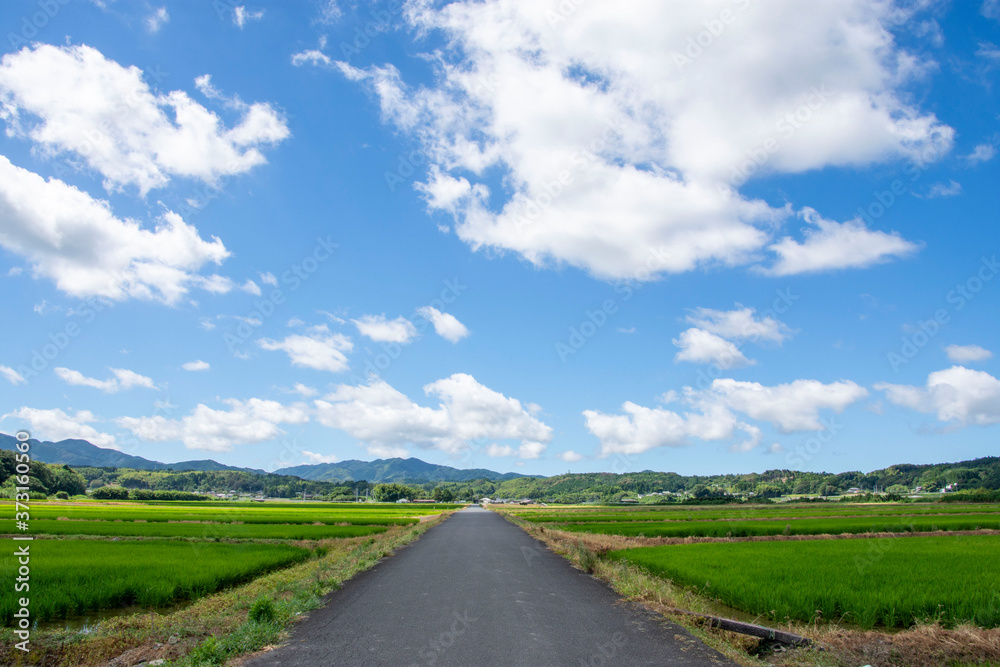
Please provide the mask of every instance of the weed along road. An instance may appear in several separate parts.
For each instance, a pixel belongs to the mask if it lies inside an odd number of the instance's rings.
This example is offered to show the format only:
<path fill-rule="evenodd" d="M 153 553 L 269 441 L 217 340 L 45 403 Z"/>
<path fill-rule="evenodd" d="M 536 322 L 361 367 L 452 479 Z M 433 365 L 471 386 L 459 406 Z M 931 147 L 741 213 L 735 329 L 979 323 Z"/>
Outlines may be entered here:
<path fill-rule="evenodd" d="M 461 511 L 425 534 L 421 539 L 348 582 L 328 597 L 327 604 L 294 627 L 288 643 L 245 663 L 253 667 L 306 667 L 336 665 L 538 666 L 645 665 L 712 666 L 733 664 L 678 626 L 662 621 L 650 612 L 623 600 L 604 584 L 577 569 L 495 513 L 474 506 Z"/>

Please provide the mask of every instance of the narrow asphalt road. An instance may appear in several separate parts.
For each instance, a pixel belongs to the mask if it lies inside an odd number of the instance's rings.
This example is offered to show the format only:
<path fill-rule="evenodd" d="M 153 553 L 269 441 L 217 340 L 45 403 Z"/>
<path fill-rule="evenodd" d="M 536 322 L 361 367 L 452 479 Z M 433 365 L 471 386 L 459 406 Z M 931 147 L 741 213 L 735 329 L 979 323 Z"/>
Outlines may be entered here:
<path fill-rule="evenodd" d="M 327 598 L 327 606 L 314 611 L 294 627 L 289 643 L 246 662 L 250 667 L 362 666 L 375 665 L 398 666 L 425 665 L 472 667 L 481 666 L 525 666 L 670 665 L 703 667 L 734 664 L 676 625 L 664 622 L 638 605 L 625 602 L 605 584 L 578 570 L 497 514 L 474 506 L 459 512 L 409 546 L 348 582 Z"/>

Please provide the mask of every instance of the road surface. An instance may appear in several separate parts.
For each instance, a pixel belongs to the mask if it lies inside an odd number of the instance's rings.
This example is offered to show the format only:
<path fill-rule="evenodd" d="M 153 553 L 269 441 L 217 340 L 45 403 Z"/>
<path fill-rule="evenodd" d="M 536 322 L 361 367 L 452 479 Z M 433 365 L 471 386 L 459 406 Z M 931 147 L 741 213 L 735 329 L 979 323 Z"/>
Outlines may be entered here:
<path fill-rule="evenodd" d="M 246 662 L 251 667 L 375 666 L 526 666 L 671 665 L 697 667 L 735 665 L 676 625 L 667 623 L 638 605 L 626 602 L 604 583 L 574 568 L 565 560 L 496 514 L 473 505 L 428 531 L 416 542 L 345 583 L 342 589 L 329 594 L 326 605 L 293 627 L 289 643 Z"/>

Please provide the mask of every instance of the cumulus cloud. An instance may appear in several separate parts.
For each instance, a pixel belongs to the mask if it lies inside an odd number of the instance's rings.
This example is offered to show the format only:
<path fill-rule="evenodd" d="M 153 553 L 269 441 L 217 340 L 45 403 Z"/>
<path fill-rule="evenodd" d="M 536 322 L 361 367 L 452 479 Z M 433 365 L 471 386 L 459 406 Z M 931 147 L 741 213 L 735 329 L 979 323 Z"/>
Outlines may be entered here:
<path fill-rule="evenodd" d="M 179 90 L 157 95 L 147 86 L 138 67 L 123 67 L 90 46 L 57 46 L 38 44 L 0 58 L 0 116 L 6 119 L 10 133 L 32 139 L 46 154 L 72 154 L 104 177 L 104 186 L 110 190 L 133 184 L 142 193 L 165 186 L 173 176 L 192 178 L 214 185 L 221 176 L 240 174 L 266 162 L 262 149 L 279 143 L 290 135 L 285 120 L 269 103 L 248 104 L 236 126 L 227 129 L 220 118 Z"/>
<path fill-rule="evenodd" d="M 407 444 L 454 453 L 468 450 L 470 441 L 479 439 L 521 440 L 517 454 L 525 458 L 537 458 L 551 439 L 552 429 L 531 415 L 517 399 L 507 397 L 486 387 L 467 374 L 456 374 L 424 386 L 424 394 L 438 400 L 437 408 L 419 405 L 381 379 L 373 378 L 364 386 L 339 385 L 332 393 L 316 401 L 317 419 L 326 426 L 342 430 L 369 446 L 385 448 L 400 448 Z M 494 452 L 508 452 L 502 448 Z"/>
<path fill-rule="evenodd" d="M 455 233 L 472 248 L 515 252 L 536 265 L 570 264 L 607 279 L 634 278 L 639 267 L 650 268 L 644 278 L 702 267 L 755 263 L 770 242 L 773 228 L 789 216 L 790 207 L 777 208 L 739 192 L 752 155 L 767 154 L 759 174 L 788 174 L 945 154 L 952 146 L 953 130 L 912 104 L 907 85 L 931 66 L 920 55 L 905 51 L 886 28 L 898 13 L 894 4 L 847 0 L 782 1 L 775 6 L 748 5 L 720 38 L 693 61 L 682 55 L 690 40 L 732 3 L 712 0 L 672 3 L 641 0 L 626 13 L 601 3 L 463 1 L 444 4 L 411 3 L 404 16 L 415 31 L 440 35 L 449 45 L 429 58 L 435 69 L 429 84 L 412 86 L 392 63 L 361 69 L 345 62 L 333 63 L 343 76 L 370 89 L 378 98 L 384 120 L 418 140 L 429 160 L 426 177 L 418 186 L 430 209 L 453 215 Z M 799 252 L 786 241 L 774 248 L 791 256 L 779 264 L 783 273 L 833 268 L 824 252 Z M 880 242 L 881 252 L 858 263 L 838 257 L 834 267 L 861 266 L 908 251 L 908 244 L 848 225 L 853 236 Z M 503 173 L 504 191 L 490 189 L 498 171 Z M 650 249 L 660 253 L 649 267 Z M 824 238 L 810 238 L 807 250 Z M 762 150 L 773 142 L 780 150 Z"/>
<path fill-rule="evenodd" d="M 953 344 L 946 346 L 945 351 L 949 360 L 956 363 L 966 363 L 982 361 L 992 358 L 992 352 L 978 345 L 968 345 L 962 346 Z"/>
<path fill-rule="evenodd" d="M 205 371 L 210 369 L 210 363 L 200 360 L 194 360 L 196 361 L 187 362 L 182 364 L 182 368 L 187 371 Z"/>
<path fill-rule="evenodd" d="M 688 409 L 682 411 L 659 407 L 649 408 L 630 402 L 624 403 L 620 414 L 609 414 L 594 410 L 583 411 L 586 428 L 600 440 L 600 455 L 605 456 L 616 453 L 639 454 L 654 448 L 686 446 L 695 441 L 716 442 L 730 442 L 730 450 L 737 452 L 751 451 L 761 445 L 762 435 L 761 427 L 737 417 L 737 412 L 756 421 L 766 421 L 782 432 L 825 430 L 819 412 L 826 408 L 838 412 L 867 395 L 867 390 L 849 381 L 824 384 L 814 380 L 800 380 L 772 387 L 749 382 L 739 382 L 729 379 L 718 379 L 706 391 L 686 387 L 682 400 Z M 673 393 L 663 397 L 667 403 L 677 399 Z M 737 440 L 737 433 L 744 433 L 743 439 Z"/>
<path fill-rule="evenodd" d="M 232 282 L 218 275 L 203 276 L 198 273 L 205 264 L 221 264 L 230 254 L 218 237 L 206 241 L 178 215 L 169 211 L 161 216 L 155 228 L 146 229 L 136 221 L 114 217 L 108 204 L 56 179 L 46 181 L 36 174 L 12 164 L 0 155 L 0 217 L 5 223 L 0 231 L 0 246 L 27 259 L 34 276 L 48 278 L 63 292 L 75 297 L 102 296 L 116 301 L 132 297 L 174 303 L 193 286 L 216 293 L 231 290 Z"/>
<path fill-rule="evenodd" d="M 869 230 L 863 220 L 857 218 L 841 223 L 822 218 L 816 211 L 808 208 L 801 212 L 802 219 L 811 226 L 805 229 L 803 243 L 788 236 L 768 248 L 780 257 L 766 272 L 778 276 L 853 268 L 862 268 L 886 261 L 894 257 L 906 257 L 919 250 L 919 245 L 906 240 L 896 233 Z"/>
<path fill-rule="evenodd" d="M 227 399 L 223 401 L 229 408 L 218 410 L 199 403 L 191 414 L 179 419 L 171 419 L 158 415 L 151 417 L 120 417 L 115 422 L 132 432 L 139 439 L 150 442 L 181 440 L 186 448 L 220 452 L 232 451 L 235 445 L 264 442 L 272 439 L 283 433 L 278 424 L 300 424 L 309 421 L 308 410 L 304 405 L 284 405 L 275 401 L 252 398 L 247 400 Z"/>
<path fill-rule="evenodd" d="M 12 417 L 26 421 L 30 426 L 30 430 L 34 437 L 45 440 L 56 441 L 67 439 L 82 439 L 100 447 L 115 448 L 115 436 L 99 431 L 89 424 L 98 420 L 92 412 L 85 410 L 79 410 L 72 416 L 60 409 L 39 409 L 22 407 L 12 412 L 5 414 L 1 419 Z"/>
<path fill-rule="evenodd" d="M 687 322 L 699 328 L 729 340 L 769 341 L 781 345 L 791 334 L 790 329 L 783 323 L 771 316 L 758 317 L 755 309 L 736 304 L 737 308 L 730 311 L 723 311 L 700 307 L 691 311 L 685 318 Z"/>
<path fill-rule="evenodd" d="M 12 384 L 15 385 L 26 383 L 26 379 L 19 372 L 12 368 L 4 365 L 0 365 L 0 374 Z"/>
<path fill-rule="evenodd" d="M 727 369 L 751 365 L 752 363 L 739 349 L 736 345 L 713 333 L 697 328 L 691 328 L 682 332 L 678 338 L 671 342 L 681 350 L 675 355 L 675 362 L 686 361 L 696 363 L 716 363 L 720 368 Z"/>
<path fill-rule="evenodd" d="M 325 324 L 310 328 L 306 335 L 292 334 L 280 341 L 267 338 L 257 340 L 258 344 L 262 349 L 272 351 L 284 351 L 290 358 L 292 365 L 332 372 L 342 372 L 348 368 L 348 361 L 345 352 L 350 352 L 353 348 L 353 344 L 348 337 L 338 333 L 331 333 Z"/>
<path fill-rule="evenodd" d="M 959 426 L 978 425 L 982 426 L 1000 423 L 1000 380 L 985 372 L 969 369 L 962 366 L 954 366 L 948 369 L 930 373 L 925 387 L 919 387 L 886 383 L 875 384 L 875 388 L 886 393 L 888 400 L 895 404 L 925 413 L 935 414 L 940 421 L 953 423 Z"/>
<path fill-rule="evenodd" d="M 768 386 L 753 382 L 745 382 L 728 379 L 718 379 L 713 382 L 710 390 L 704 394 L 691 394 L 699 403 L 722 404 L 727 408 L 745 414 L 753 419 L 768 422 L 784 433 L 824 430 L 825 426 L 821 423 L 819 413 L 823 409 L 829 409 L 839 413 L 851 404 L 867 396 L 867 390 L 851 381 L 842 381 L 825 384 L 815 380 L 799 379 L 787 384 Z"/>
<path fill-rule="evenodd" d="M 108 393 L 115 393 L 137 387 L 156 389 L 155 384 L 151 378 L 136 373 L 128 369 L 110 368 L 114 376 L 105 380 L 100 380 L 85 376 L 78 371 L 62 367 L 57 367 L 53 370 L 59 378 L 71 385 L 86 386 L 96 388 Z"/>
<path fill-rule="evenodd" d="M 443 313 L 434 307 L 428 306 L 418 308 L 417 312 L 425 319 L 432 323 L 437 334 L 450 342 L 455 343 L 469 335 L 469 331 L 465 325 L 452 315 L 447 313 Z"/>
<path fill-rule="evenodd" d="M 557 454 L 557 458 L 569 463 L 573 463 L 579 461 L 583 459 L 583 455 L 580 454 L 572 450 L 568 450 Z"/>
<path fill-rule="evenodd" d="M 409 343 L 417 334 L 416 327 L 404 317 L 400 316 L 392 320 L 388 320 L 384 315 L 366 315 L 356 320 L 352 320 L 360 333 L 376 342 L 391 342 L 403 344 Z"/>

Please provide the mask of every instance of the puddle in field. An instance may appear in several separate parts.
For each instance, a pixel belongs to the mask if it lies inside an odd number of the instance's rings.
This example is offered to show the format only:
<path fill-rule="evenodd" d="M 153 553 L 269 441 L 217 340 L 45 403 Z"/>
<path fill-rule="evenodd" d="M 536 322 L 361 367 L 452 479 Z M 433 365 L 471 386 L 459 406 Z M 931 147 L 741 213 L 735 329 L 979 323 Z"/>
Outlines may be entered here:
<path fill-rule="evenodd" d="M 176 604 L 151 610 L 145 607 L 135 606 L 118 607 L 111 609 L 93 611 L 60 619 L 54 619 L 34 623 L 33 630 L 65 630 L 74 631 L 86 634 L 93 631 L 96 625 L 101 622 L 112 618 L 136 615 L 144 615 L 149 623 L 157 623 L 159 618 L 184 609 L 193 604 L 196 600 L 187 600 Z"/>

